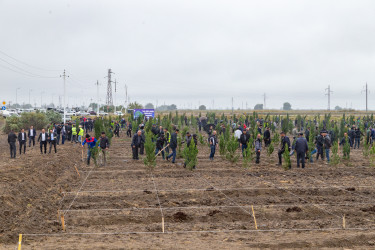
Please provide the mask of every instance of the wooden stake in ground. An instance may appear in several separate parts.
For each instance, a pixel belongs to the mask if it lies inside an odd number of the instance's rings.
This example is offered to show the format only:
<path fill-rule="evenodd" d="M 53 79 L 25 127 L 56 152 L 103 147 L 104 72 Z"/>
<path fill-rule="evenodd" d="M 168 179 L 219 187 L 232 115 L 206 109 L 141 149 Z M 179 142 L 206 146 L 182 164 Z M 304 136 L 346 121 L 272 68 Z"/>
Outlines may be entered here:
<path fill-rule="evenodd" d="M 251 206 L 254 220 L 255 227 L 256 231 L 258 229 L 256 219 L 254 210 L 253 205 Z"/>
<path fill-rule="evenodd" d="M 75 164 L 74 166 L 76 171 L 79 177 L 80 177 L 80 174 Z"/>
<path fill-rule="evenodd" d="M 18 246 L 18 250 L 21 250 L 22 246 L 21 247 L 22 239 L 22 234 L 19 234 L 19 239 Z"/>
<path fill-rule="evenodd" d="M 164 233 L 165 232 L 164 225 L 164 217 L 162 217 L 162 232 Z"/>
<path fill-rule="evenodd" d="M 65 230 L 65 225 L 64 218 L 64 214 L 61 214 L 61 218 L 62 228 L 64 232 Z"/>
<path fill-rule="evenodd" d="M 345 213 L 343 216 L 343 228 L 345 229 L 346 228 L 346 224 Z"/>

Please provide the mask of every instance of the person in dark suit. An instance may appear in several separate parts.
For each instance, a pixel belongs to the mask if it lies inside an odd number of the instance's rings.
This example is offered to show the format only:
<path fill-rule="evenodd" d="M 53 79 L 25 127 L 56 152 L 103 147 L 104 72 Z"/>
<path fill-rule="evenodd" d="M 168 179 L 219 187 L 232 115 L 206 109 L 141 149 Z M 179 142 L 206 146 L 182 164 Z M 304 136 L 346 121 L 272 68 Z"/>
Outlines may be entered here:
<path fill-rule="evenodd" d="M 132 139 L 132 145 L 131 143 L 133 154 L 133 159 L 135 160 L 139 160 L 138 153 L 138 149 L 141 148 L 145 141 L 144 140 L 142 135 L 142 131 L 140 130 L 139 129 L 136 135 L 135 133 Z"/>
<path fill-rule="evenodd" d="M 48 133 L 49 149 L 49 153 L 51 153 L 51 149 L 53 145 L 54 146 L 54 150 L 56 154 L 57 152 L 56 146 L 57 142 L 57 132 L 54 132 L 51 128 L 49 135 Z"/>
<path fill-rule="evenodd" d="M 176 129 L 174 133 L 172 133 L 171 138 L 169 145 L 170 149 L 171 147 L 172 153 L 165 158 L 168 160 L 172 157 L 172 163 L 175 163 L 176 154 L 176 150 L 178 145 L 178 141 L 177 139 L 179 131 L 179 129 Z"/>
<path fill-rule="evenodd" d="M 21 129 L 21 131 L 18 135 L 19 147 L 20 147 L 19 150 L 20 156 L 22 152 L 22 146 L 24 149 L 24 155 L 26 151 L 26 143 L 27 137 L 25 132 L 24 129 Z"/>
<path fill-rule="evenodd" d="M 42 129 L 42 131 L 39 135 L 38 140 L 39 143 L 40 141 L 40 150 L 42 155 L 43 153 L 42 149 L 44 145 L 44 153 L 46 154 L 47 143 L 48 137 L 47 132 L 46 134 L 45 129 Z"/>
<path fill-rule="evenodd" d="M 33 146 L 35 146 L 35 143 L 36 131 L 32 125 L 28 131 L 29 145 L 30 148 L 31 146 L 31 142 L 33 142 Z"/>
<path fill-rule="evenodd" d="M 8 135 L 8 141 L 10 148 L 11 159 L 12 158 L 16 158 L 16 146 L 17 136 L 12 129 Z"/>
<path fill-rule="evenodd" d="M 299 136 L 297 140 L 296 139 L 295 150 L 297 154 L 297 166 L 299 169 L 300 165 L 300 161 L 302 164 L 302 168 L 305 168 L 305 156 L 308 150 L 308 144 L 306 138 L 303 137 L 303 133 L 302 132 L 298 134 L 300 135 Z"/>

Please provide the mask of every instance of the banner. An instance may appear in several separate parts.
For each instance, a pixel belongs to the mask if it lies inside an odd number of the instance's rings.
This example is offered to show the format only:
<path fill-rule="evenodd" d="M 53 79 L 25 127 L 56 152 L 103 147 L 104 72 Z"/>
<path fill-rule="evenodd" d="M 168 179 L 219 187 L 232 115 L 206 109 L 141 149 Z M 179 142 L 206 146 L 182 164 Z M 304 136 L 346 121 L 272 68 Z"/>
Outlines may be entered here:
<path fill-rule="evenodd" d="M 133 113 L 134 117 L 134 119 L 135 119 L 142 115 L 145 117 L 149 118 L 150 117 L 154 118 L 155 112 L 155 110 L 153 109 L 134 109 Z"/>

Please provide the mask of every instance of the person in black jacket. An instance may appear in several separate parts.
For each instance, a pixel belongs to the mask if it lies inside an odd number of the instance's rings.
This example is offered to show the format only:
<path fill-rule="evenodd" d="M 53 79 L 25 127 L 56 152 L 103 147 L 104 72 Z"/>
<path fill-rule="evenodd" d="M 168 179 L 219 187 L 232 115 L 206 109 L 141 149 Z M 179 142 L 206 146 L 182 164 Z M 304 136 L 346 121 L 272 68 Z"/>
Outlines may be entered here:
<path fill-rule="evenodd" d="M 319 156 L 321 156 L 322 161 L 324 158 L 323 152 L 324 138 L 323 133 L 324 135 L 324 131 L 322 131 L 319 133 L 321 134 L 316 137 L 316 142 L 315 142 L 317 150 L 316 160 L 318 160 Z"/>
<path fill-rule="evenodd" d="M 45 134 L 45 129 L 42 129 L 42 131 L 39 135 L 38 140 L 39 143 L 40 141 L 40 150 L 42 155 L 43 153 L 42 149 L 44 145 L 44 152 L 46 155 L 46 150 L 47 146 L 48 136 L 46 132 Z"/>
<path fill-rule="evenodd" d="M 310 127 L 306 127 L 308 128 L 305 130 L 305 137 L 308 142 L 309 142 L 310 134 Z"/>
<path fill-rule="evenodd" d="M 30 148 L 31 146 L 31 142 L 33 142 L 33 146 L 35 146 L 35 143 L 36 131 L 32 125 L 28 131 L 29 145 Z"/>
<path fill-rule="evenodd" d="M 214 130 L 212 134 L 209 139 L 210 147 L 211 149 L 210 158 L 213 162 L 215 153 L 216 149 L 217 141 L 216 133 L 218 133 Z"/>
<path fill-rule="evenodd" d="M 346 132 L 345 134 L 344 132 L 344 136 L 340 142 L 339 146 L 340 145 L 345 146 L 345 144 L 348 142 L 350 146 L 351 142 L 351 139 Z M 349 155 L 346 155 L 345 151 L 344 153 L 344 157 L 346 157 Z M 348 149 L 350 150 L 350 148 Z M 349 152 L 350 155 L 350 151 Z"/>
<path fill-rule="evenodd" d="M 16 147 L 17 135 L 14 133 L 13 128 L 8 135 L 8 143 L 10 147 L 10 150 L 11 158 L 16 158 Z"/>
<path fill-rule="evenodd" d="M 56 146 L 57 142 L 57 134 L 55 131 L 54 133 L 52 129 L 50 129 L 50 133 L 48 134 L 49 148 L 49 153 L 51 153 L 52 146 L 54 146 L 54 150 L 56 154 L 57 152 Z"/>
<path fill-rule="evenodd" d="M 298 134 L 300 135 L 296 141 L 295 146 L 295 150 L 297 154 L 297 166 L 299 169 L 300 165 L 300 161 L 302 164 L 302 168 L 305 168 L 305 157 L 306 153 L 308 150 L 308 145 L 307 140 L 303 137 L 303 133 L 302 132 Z"/>
<path fill-rule="evenodd" d="M 105 166 L 106 164 L 106 155 L 110 145 L 108 137 L 107 138 L 105 132 L 102 132 L 101 134 L 99 146 L 98 147 L 102 150 L 103 158 L 103 162 L 102 166 Z"/>
<path fill-rule="evenodd" d="M 165 158 L 165 154 L 163 148 L 165 143 L 167 142 L 165 136 L 164 137 L 164 132 L 162 132 L 161 134 L 160 132 L 160 137 L 157 139 L 156 144 L 156 148 L 155 155 L 157 155 L 159 151 L 161 151 L 162 157 L 164 160 Z"/>
<path fill-rule="evenodd" d="M 179 129 L 176 129 L 174 133 L 172 133 L 171 138 L 169 145 L 170 149 L 171 147 L 172 153 L 165 158 L 168 160 L 172 157 L 173 157 L 172 159 L 172 163 L 175 163 L 176 154 L 176 150 L 178 145 L 177 139 L 179 131 Z"/>
<path fill-rule="evenodd" d="M 24 129 L 21 129 L 21 131 L 18 135 L 19 147 L 19 152 L 21 156 L 22 151 L 22 147 L 24 147 L 24 155 L 26 151 L 26 143 L 27 137 L 25 131 L 24 133 Z"/>
<path fill-rule="evenodd" d="M 285 151 L 286 148 L 285 148 L 287 145 L 289 152 L 290 150 L 290 139 L 286 136 L 285 132 L 281 132 L 281 141 L 280 146 L 278 151 L 278 155 L 279 161 L 278 165 L 282 165 L 282 155 Z"/>
<path fill-rule="evenodd" d="M 128 137 L 132 137 L 131 133 L 132 131 L 132 124 L 133 123 L 129 122 L 127 124 L 127 135 Z"/>
<path fill-rule="evenodd" d="M 142 135 L 142 131 L 141 130 L 137 130 L 139 131 L 133 136 L 131 145 L 132 147 L 133 155 L 133 159 L 135 160 L 139 160 L 138 154 L 138 150 L 144 143 L 145 142 Z"/>
<path fill-rule="evenodd" d="M 61 131 L 62 127 L 61 124 L 58 124 L 54 127 L 57 128 L 53 131 L 55 131 L 57 135 L 56 139 L 57 145 L 59 145 L 61 136 Z"/>
<path fill-rule="evenodd" d="M 354 148 L 355 150 L 357 146 L 358 150 L 360 145 L 361 136 L 363 136 L 363 134 L 360 129 L 361 128 L 357 128 L 355 129 L 355 133 L 354 140 L 355 140 L 354 144 Z"/>
<path fill-rule="evenodd" d="M 265 131 L 263 137 L 264 135 L 264 139 L 265 147 L 268 147 L 269 146 L 271 142 L 271 138 L 270 129 L 268 126 Z"/>
<path fill-rule="evenodd" d="M 241 145 L 242 153 L 243 155 L 245 148 L 246 150 L 248 146 L 248 142 L 250 138 L 250 134 L 249 136 L 247 133 L 243 133 L 240 135 L 240 139 L 239 140 Z"/>

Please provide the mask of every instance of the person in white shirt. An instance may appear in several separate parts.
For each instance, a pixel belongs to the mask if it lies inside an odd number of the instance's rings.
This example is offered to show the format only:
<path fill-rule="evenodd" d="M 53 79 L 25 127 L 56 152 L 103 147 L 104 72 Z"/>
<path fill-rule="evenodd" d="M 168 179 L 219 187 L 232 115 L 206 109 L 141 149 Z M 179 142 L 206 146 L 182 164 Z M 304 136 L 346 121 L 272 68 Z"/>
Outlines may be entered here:
<path fill-rule="evenodd" d="M 24 147 L 24 155 L 26 151 L 26 132 L 25 134 L 24 129 L 21 129 L 21 131 L 18 135 L 18 139 L 20 148 L 19 147 L 20 156 L 22 152 L 22 147 Z"/>
<path fill-rule="evenodd" d="M 28 132 L 29 143 L 29 147 L 31 147 L 31 142 L 33 142 L 33 146 L 35 146 L 35 144 L 36 130 L 32 127 L 34 126 L 31 126 Z"/>
<path fill-rule="evenodd" d="M 51 129 L 49 134 L 48 135 L 49 145 L 50 143 L 49 149 L 49 153 L 51 153 L 51 149 L 53 145 L 54 147 L 55 153 L 57 153 L 56 147 L 57 141 L 57 133 L 55 132 L 56 131 Z"/>
<path fill-rule="evenodd" d="M 44 145 L 44 152 L 46 155 L 47 141 L 47 136 L 49 136 L 45 133 L 45 129 L 42 129 L 42 131 L 39 135 L 38 139 L 38 143 L 40 140 L 40 149 L 42 155 L 43 153 L 42 148 Z"/>

